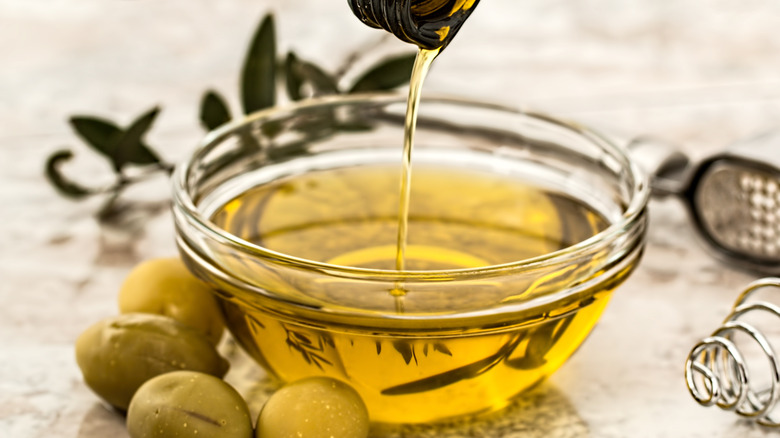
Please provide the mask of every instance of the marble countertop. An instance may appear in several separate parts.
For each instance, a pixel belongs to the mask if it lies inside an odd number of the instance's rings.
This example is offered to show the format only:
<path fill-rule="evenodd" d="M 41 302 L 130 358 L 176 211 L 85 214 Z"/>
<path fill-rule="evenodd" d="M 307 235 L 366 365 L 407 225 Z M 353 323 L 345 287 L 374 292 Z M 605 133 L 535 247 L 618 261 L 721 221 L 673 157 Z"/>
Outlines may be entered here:
<path fill-rule="evenodd" d="M 98 114 L 124 123 L 156 104 L 164 109 L 148 139 L 168 161 L 182 160 L 204 133 L 197 123 L 197 105 L 206 88 L 220 89 L 237 108 L 237 75 L 247 40 L 264 13 L 275 12 L 280 46 L 334 70 L 352 53 L 381 41 L 387 51 L 406 48 L 357 22 L 343 0 L 209 1 L 0 0 L 0 236 L 0 437 L 126 437 L 121 418 L 105 408 L 83 384 L 74 359 L 73 342 L 90 323 L 116 312 L 116 293 L 125 274 L 141 259 L 175 254 L 171 217 L 164 208 L 138 227 L 118 230 L 98 225 L 93 216 L 97 201 L 72 202 L 58 197 L 42 176 L 44 159 L 55 150 L 68 145 L 77 153 L 67 172 L 90 184 L 104 184 L 111 175 L 105 162 L 87 151 L 67 126 L 68 114 Z M 453 94 L 528 106 L 591 125 L 624 138 L 648 133 L 678 145 L 695 160 L 720 150 L 734 140 L 776 126 L 780 118 L 780 3 L 774 0 L 654 0 L 484 0 L 432 71 L 424 92 Z M 688 394 L 683 378 L 683 363 L 692 345 L 718 327 L 742 287 L 758 276 L 721 265 L 697 240 L 682 204 L 673 199 L 651 201 L 647 250 L 639 268 L 617 292 L 592 336 L 558 373 L 503 414 L 476 422 L 390 431 L 380 436 L 499 437 L 762 437 L 767 431 L 720 409 L 699 407 Z M 261 371 L 237 355 L 240 363 L 227 377 L 234 382 L 258 382 L 240 389 L 265 394 Z M 162 182 L 144 193 L 167 193 Z"/>

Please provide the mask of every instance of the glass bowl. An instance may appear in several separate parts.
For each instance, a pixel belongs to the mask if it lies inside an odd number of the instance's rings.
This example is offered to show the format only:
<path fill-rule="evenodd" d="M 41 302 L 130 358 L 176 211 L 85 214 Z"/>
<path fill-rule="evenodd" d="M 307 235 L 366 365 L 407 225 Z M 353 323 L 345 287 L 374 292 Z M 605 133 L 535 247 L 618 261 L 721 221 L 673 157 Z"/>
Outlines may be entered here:
<path fill-rule="evenodd" d="M 406 269 L 398 271 L 391 264 L 396 248 L 405 97 L 390 95 L 359 95 L 323 98 L 263 111 L 229 124 L 208 135 L 191 159 L 177 167 L 174 178 L 174 212 L 178 247 L 190 270 L 215 288 L 230 330 L 242 347 L 272 375 L 286 382 L 319 374 L 346 381 L 359 392 L 367 404 L 372 421 L 380 423 L 420 423 L 500 409 L 514 397 L 554 373 L 581 344 L 597 322 L 612 293 L 636 266 L 644 246 L 648 189 L 644 176 L 620 148 L 592 130 L 547 116 L 483 103 L 444 98 L 423 99 L 412 158 L 413 172 Z"/>

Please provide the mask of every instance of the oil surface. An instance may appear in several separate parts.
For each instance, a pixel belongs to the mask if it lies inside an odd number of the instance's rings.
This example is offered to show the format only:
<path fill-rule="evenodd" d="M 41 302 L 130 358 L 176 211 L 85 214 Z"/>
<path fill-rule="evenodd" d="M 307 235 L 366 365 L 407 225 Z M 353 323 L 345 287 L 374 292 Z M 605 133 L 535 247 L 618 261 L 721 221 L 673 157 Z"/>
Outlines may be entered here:
<path fill-rule="evenodd" d="M 538 320 L 485 332 L 473 326 L 466 335 L 422 330 L 409 337 L 388 330 L 342 327 L 337 330 L 325 330 L 308 321 L 247 308 L 245 304 L 231 302 L 229 285 L 225 285 L 225 309 L 232 329 L 250 353 L 271 372 L 287 382 L 311 375 L 327 375 L 347 381 L 361 393 L 369 408 L 372 421 L 416 423 L 433 421 L 451 416 L 501 408 L 517 393 L 543 379 L 563 363 L 588 333 L 606 305 L 609 292 L 623 279 L 620 273 L 580 302 L 571 303 L 572 311 L 551 319 L 542 309 Z M 608 225 L 604 218 L 586 205 L 567 197 L 500 174 L 420 163 L 412 176 L 408 223 L 407 270 L 470 268 L 513 262 L 557 250 L 588 238 Z M 331 264 L 391 270 L 395 269 L 398 210 L 398 166 L 374 165 L 316 171 L 258 186 L 239 194 L 216 211 L 212 218 L 217 225 L 249 242 L 290 255 Z M 474 292 L 464 285 L 463 295 Z"/>
<path fill-rule="evenodd" d="M 549 253 L 572 245 L 590 237 L 607 226 L 606 220 L 586 205 L 558 193 L 546 191 L 510 177 L 479 171 L 419 165 L 411 179 L 408 219 L 406 270 L 434 270 L 470 268 L 514 262 Z M 345 266 L 391 270 L 396 268 L 396 253 L 399 195 L 397 166 L 371 165 L 311 172 L 252 188 L 224 204 L 212 217 L 216 225 L 249 242 L 275 251 L 305 259 Z"/>

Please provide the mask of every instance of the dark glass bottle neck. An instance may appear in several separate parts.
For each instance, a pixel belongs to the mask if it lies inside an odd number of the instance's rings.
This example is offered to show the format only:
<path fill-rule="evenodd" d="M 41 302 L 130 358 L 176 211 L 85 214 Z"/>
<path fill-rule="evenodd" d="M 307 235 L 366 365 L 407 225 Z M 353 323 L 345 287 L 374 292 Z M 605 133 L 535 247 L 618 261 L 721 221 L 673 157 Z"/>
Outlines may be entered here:
<path fill-rule="evenodd" d="M 479 0 L 349 0 L 349 4 L 353 12 L 362 22 L 371 27 L 384 29 L 403 41 L 415 44 L 424 49 L 437 49 L 446 47 L 471 13 L 475 8 Z"/>

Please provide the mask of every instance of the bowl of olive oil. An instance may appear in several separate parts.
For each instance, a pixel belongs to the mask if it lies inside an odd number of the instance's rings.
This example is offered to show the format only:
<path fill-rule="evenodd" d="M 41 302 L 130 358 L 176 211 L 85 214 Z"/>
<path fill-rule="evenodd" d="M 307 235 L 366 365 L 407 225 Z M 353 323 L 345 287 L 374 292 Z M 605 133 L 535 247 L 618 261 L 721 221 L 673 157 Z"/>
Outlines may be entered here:
<path fill-rule="evenodd" d="M 597 322 L 613 293 L 638 264 L 644 245 L 648 189 L 645 178 L 620 147 L 586 127 L 540 114 L 484 103 L 445 98 L 422 99 L 411 155 L 403 154 L 406 98 L 392 95 L 362 95 L 321 98 L 261 112 L 212 132 L 189 160 L 178 167 L 174 177 L 174 212 L 179 250 L 192 271 L 215 288 L 228 325 L 235 339 L 268 373 L 285 382 L 319 374 L 342 380 L 357 390 L 366 402 L 372 421 L 379 423 L 420 423 L 497 410 L 559 368 L 581 344 Z"/>

